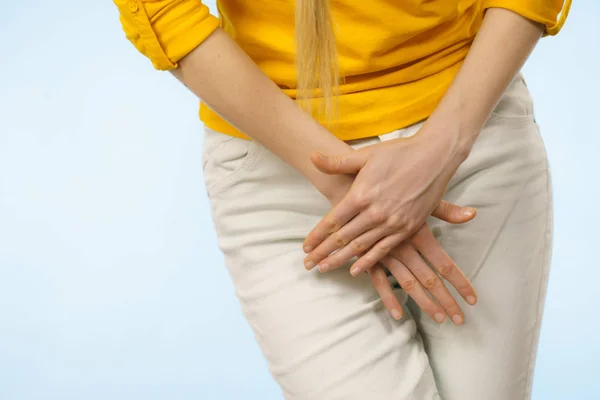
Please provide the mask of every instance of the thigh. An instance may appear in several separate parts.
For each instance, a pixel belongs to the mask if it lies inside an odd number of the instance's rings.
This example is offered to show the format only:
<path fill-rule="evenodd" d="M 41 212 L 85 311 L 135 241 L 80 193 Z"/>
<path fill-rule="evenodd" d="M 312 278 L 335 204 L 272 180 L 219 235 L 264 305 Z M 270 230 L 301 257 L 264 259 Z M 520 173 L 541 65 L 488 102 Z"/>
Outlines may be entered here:
<path fill-rule="evenodd" d="M 552 221 L 550 180 L 545 150 L 531 111 L 531 101 L 523 81 L 519 78 L 510 88 L 483 130 L 471 154 L 450 183 L 446 199 L 458 204 L 473 206 L 479 210 L 476 219 L 463 226 L 445 224 L 435 220 L 429 222 L 442 245 L 471 279 L 479 295 L 479 303 L 473 308 L 463 302 L 467 322 L 459 328 L 448 323 L 440 325 L 431 322 L 426 315 L 421 315 L 413 304 L 408 304 L 414 313 L 427 350 L 441 396 L 445 400 L 517 400 L 530 398 L 531 384 L 549 269 Z"/>
<path fill-rule="evenodd" d="M 428 359 L 414 321 L 408 312 L 402 322 L 389 318 L 367 275 L 352 279 L 346 267 L 326 274 L 304 270 L 301 244 L 307 234 L 329 208 L 328 202 L 299 174 L 263 148 L 252 142 L 229 138 L 208 130 L 205 137 L 204 172 L 220 247 L 223 252 L 244 314 L 252 328 L 272 374 L 281 386 L 286 399 L 303 400 L 403 400 L 426 400 L 439 398 Z M 405 302 L 404 293 L 397 291 L 399 298 Z"/>

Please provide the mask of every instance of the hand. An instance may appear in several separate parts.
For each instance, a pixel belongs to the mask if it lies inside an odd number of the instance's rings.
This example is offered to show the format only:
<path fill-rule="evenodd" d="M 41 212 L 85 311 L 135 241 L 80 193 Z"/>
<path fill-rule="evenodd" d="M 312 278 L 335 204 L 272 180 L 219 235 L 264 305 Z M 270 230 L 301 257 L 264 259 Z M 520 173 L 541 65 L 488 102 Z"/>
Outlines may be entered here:
<path fill-rule="evenodd" d="M 461 325 L 464 321 L 464 314 L 458 304 L 435 271 L 427 265 L 423 258 L 445 279 L 455 287 L 468 304 L 473 305 L 477 302 L 477 295 L 471 284 L 447 253 L 443 249 L 433 235 L 428 226 L 424 224 L 411 238 L 392 251 L 392 256 L 386 256 L 381 263 L 387 267 L 403 289 L 417 304 L 422 310 L 438 323 L 444 323 L 447 313 L 455 325 Z M 378 264 L 367 271 L 386 308 L 395 320 L 402 318 L 402 309 L 393 291 L 382 266 Z M 454 219 L 453 223 L 463 223 L 469 221 L 471 218 Z"/>
<path fill-rule="evenodd" d="M 429 229 L 428 225 L 423 225 L 419 231 L 404 244 L 395 249 L 392 253 L 396 258 L 388 257 L 383 261 L 392 274 L 404 289 L 427 314 L 440 323 L 445 320 L 445 312 L 450 315 L 454 323 L 461 324 L 464 319 L 464 315 L 455 300 L 443 284 L 436 273 L 424 262 L 419 253 L 445 278 L 452 284 L 469 304 L 475 304 L 477 296 L 473 287 L 453 261 L 442 248 Z M 383 266 L 378 263 L 367 271 L 384 304 L 394 319 L 399 320 L 403 314 L 402 309 L 392 290 Z M 467 222 L 476 216 L 474 209 L 461 207 L 442 200 L 434 212 L 435 216 L 447 222 L 458 224 Z M 336 179 L 330 180 L 328 197 L 334 207 L 345 196 L 352 184 L 354 178 L 348 175 L 337 175 Z M 425 290 L 429 291 L 434 299 L 430 298 Z"/>
<path fill-rule="evenodd" d="M 369 269 L 423 225 L 427 216 L 437 212 L 448 182 L 462 161 L 461 155 L 449 134 L 449 139 L 433 141 L 427 136 L 425 125 L 418 134 L 410 138 L 397 139 L 366 147 L 343 156 L 326 156 L 322 154 L 313 154 L 311 158 L 315 166 L 326 174 L 358 174 L 347 195 L 321 220 L 304 241 L 304 251 L 309 253 L 305 260 L 305 265 L 309 269 L 317 265 L 321 271 L 337 268 L 354 257 L 360 257 L 354 266 L 353 275 Z M 465 212 L 470 215 L 475 211 L 469 208 Z"/>

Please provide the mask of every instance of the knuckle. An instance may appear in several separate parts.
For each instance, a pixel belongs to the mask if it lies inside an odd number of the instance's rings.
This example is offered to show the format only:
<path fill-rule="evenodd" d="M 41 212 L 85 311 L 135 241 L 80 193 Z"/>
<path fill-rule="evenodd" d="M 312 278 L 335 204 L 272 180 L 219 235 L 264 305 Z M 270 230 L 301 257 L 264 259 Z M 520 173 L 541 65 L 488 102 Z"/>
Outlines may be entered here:
<path fill-rule="evenodd" d="M 378 260 L 378 256 L 377 258 L 372 252 L 370 252 L 365 255 L 361 258 L 364 260 L 362 264 L 363 265 L 367 268 L 377 264 Z"/>
<path fill-rule="evenodd" d="M 442 264 L 440 268 L 439 267 L 440 274 L 444 277 L 448 277 L 453 273 L 456 266 L 454 264 L 450 263 L 444 263 L 446 264 Z"/>
<path fill-rule="evenodd" d="M 345 247 L 348 243 L 348 242 L 341 234 L 337 233 L 335 233 L 333 239 L 338 248 L 341 247 Z"/>
<path fill-rule="evenodd" d="M 313 261 L 318 262 L 319 260 L 323 261 L 325 258 L 329 256 L 329 254 L 326 254 L 326 251 L 321 249 L 314 251 Z"/>
<path fill-rule="evenodd" d="M 354 250 L 354 252 L 356 255 L 364 253 L 368 248 L 363 242 L 356 240 L 355 240 L 351 242 L 351 245 Z"/>
<path fill-rule="evenodd" d="M 379 253 L 382 255 L 388 255 L 392 250 L 392 248 L 388 245 L 383 245 L 379 247 Z"/>
<path fill-rule="evenodd" d="M 412 235 L 413 234 L 419 231 L 423 226 L 425 222 L 425 219 L 421 220 L 413 219 L 408 223 L 409 233 L 410 231 Z"/>
<path fill-rule="evenodd" d="M 342 158 L 339 156 L 331 156 L 330 158 L 330 162 L 333 167 L 337 168 L 342 166 Z"/>
<path fill-rule="evenodd" d="M 452 210 L 452 204 L 444 201 L 441 201 L 437 207 L 435 211 L 439 214 L 443 216 L 445 216 L 449 214 Z"/>
<path fill-rule="evenodd" d="M 370 203 L 370 197 L 366 191 L 361 190 L 354 193 L 352 200 L 353 203 L 357 208 L 362 209 L 366 208 Z"/>
<path fill-rule="evenodd" d="M 338 222 L 334 217 L 330 217 L 326 222 L 326 227 L 329 232 L 334 232 L 338 230 L 339 230 L 340 226 Z"/>
<path fill-rule="evenodd" d="M 424 287 L 429 290 L 436 288 L 439 284 L 440 280 L 438 276 L 436 275 L 429 275 L 424 279 L 423 284 Z"/>
<path fill-rule="evenodd" d="M 388 217 L 386 222 L 388 226 L 394 229 L 396 229 L 402 227 L 404 218 L 401 216 L 397 214 L 393 214 Z"/>
<path fill-rule="evenodd" d="M 339 169 L 340 169 L 344 168 L 347 164 L 347 160 L 346 157 L 342 156 L 335 156 L 334 159 L 334 166 Z"/>
<path fill-rule="evenodd" d="M 407 218 L 402 225 L 402 226 L 406 231 L 411 233 L 411 234 L 417 231 L 419 227 L 418 223 L 415 219 L 411 218 Z"/>
<path fill-rule="evenodd" d="M 374 209 L 370 211 L 370 218 L 374 223 L 378 224 L 382 224 L 388 220 L 388 219 L 384 211 L 378 208 L 374 208 Z"/>
<path fill-rule="evenodd" d="M 459 293 L 468 293 L 470 294 L 474 292 L 474 290 L 471 283 L 467 281 L 464 283 L 456 285 L 456 288 Z"/>
<path fill-rule="evenodd" d="M 405 278 L 407 279 L 403 279 L 397 283 L 406 291 L 411 291 L 415 288 L 416 284 L 416 282 L 414 278 Z"/>

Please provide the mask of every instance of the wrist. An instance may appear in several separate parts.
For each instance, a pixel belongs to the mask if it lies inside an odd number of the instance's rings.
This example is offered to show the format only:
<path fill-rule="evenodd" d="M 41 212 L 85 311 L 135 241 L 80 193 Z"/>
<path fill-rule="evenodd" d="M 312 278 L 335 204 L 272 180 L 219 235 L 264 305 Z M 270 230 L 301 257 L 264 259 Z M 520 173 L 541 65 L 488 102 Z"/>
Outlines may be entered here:
<path fill-rule="evenodd" d="M 315 186 L 329 201 L 333 205 L 339 203 L 344 197 L 350 189 L 354 181 L 354 176 L 346 175 L 327 175 L 323 174 L 323 177 Z"/>
<path fill-rule="evenodd" d="M 446 112 L 438 108 L 424 124 L 421 130 L 431 143 L 436 143 L 440 150 L 446 153 L 448 161 L 457 166 L 464 162 L 469 155 L 481 129 L 476 124 L 466 123 L 465 118 L 458 112 Z"/>

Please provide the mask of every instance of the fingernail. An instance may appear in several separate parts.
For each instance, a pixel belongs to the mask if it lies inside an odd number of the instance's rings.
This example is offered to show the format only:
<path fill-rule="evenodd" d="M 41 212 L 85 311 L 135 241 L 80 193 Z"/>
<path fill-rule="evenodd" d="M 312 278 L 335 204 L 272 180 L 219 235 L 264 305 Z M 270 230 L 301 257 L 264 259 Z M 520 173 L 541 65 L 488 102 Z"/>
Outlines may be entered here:
<path fill-rule="evenodd" d="M 396 320 L 400 320 L 402 316 L 400 312 L 396 309 L 392 309 L 391 312 L 392 317 Z"/>
<path fill-rule="evenodd" d="M 306 253 L 310 253 L 313 249 L 313 247 L 308 245 L 307 245 L 303 247 L 304 252 Z"/>
<path fill-rule="evenodd" d="M 466 300 L 468 304 L 473 305 L 476 303 L 476 298 L 474 296 L 470 295 L 468 296 L 467 296 Z"/>
<path fill-rule="evenodd" d="M 434 314 L 434 319 L 439 323 L 443 323 L 445 319 L 445 315 L 441 313 L 438 313 Z"/>
<path fill-rule="evenodd" d="M 304 264 L 306 269 L 312 269 L 314 266 L 315 265 L 313 261 L 309 260 L 306 260 Z"/>
<path fill-rule="evenodd" d="M 322 272 L 322 273 L 327 271 L 329 266 L 328 265 L 328 264 L 323 263 L 325 264 L 320 264 L 317 266 L 320 272 Z"/>
<path fill-rule="evenodd" d="M 453 320 L 454 324 L 459 325 L 463 323 L 463 319 L 461 315 L 457 314 L 452 317 L 452 322 Z"/>
<path fill-rule="evenodd" d="M 470 216 L 474 214 L 475 213 L 475 209 L 471 207 L 466 207 L 468 208 L 463 209 L 463 215 L 466 216 Z"/>
<path fill-rule="evenodd" d="M 360 268 L 357 266 L 353 266 L 350 271 L 351 275 L 355 277 L 360 273 Z"/>
<path fill-rule="evenodd" d="M 324 154 L 320 152 L 317 152 L 318 157 L 322 159 L 323 160 L 327 160 L 327 156 Z"/>

